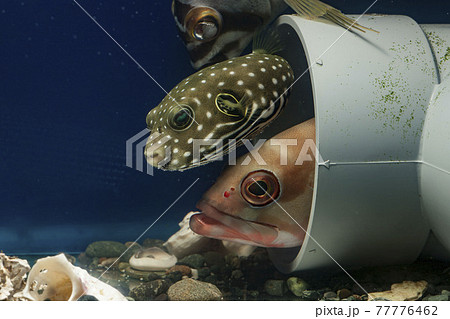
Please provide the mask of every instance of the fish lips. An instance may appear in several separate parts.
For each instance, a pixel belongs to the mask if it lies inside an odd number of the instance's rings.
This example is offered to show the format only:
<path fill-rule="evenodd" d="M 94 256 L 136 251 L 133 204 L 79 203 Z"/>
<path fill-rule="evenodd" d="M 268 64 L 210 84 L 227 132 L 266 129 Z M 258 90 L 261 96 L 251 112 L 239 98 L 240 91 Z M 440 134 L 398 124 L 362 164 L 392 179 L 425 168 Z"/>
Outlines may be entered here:
<path fill-rule="evenodd" d="M 190 228 L 196 233 L 203 236 L 222 240 L 226 240 L 262 247 L 284 247 L 280 244 L 275 243 L 279 235 L 279 230 L 276 226 L 247 220 L 230 215 L 217 209 L 202 199 L 196 206 L 201 212 L 190 217 Z"/>

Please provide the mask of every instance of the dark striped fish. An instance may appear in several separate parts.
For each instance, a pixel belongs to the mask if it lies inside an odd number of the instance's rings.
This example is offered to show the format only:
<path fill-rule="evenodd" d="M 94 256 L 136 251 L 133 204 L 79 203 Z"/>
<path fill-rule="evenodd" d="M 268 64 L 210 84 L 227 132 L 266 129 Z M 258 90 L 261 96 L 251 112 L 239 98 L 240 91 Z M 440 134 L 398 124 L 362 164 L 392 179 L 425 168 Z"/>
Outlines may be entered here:
<path fill-rule="evenodd" d="M 227 153 L 246 139 L 252 138 L 275 119 L 280 113 L 287 100 L 291 86 L 294 80 L 294 74 L 288 62 L 273 53 L 278 50 L 278 42 L 272 42 L 267 38 L 259 38 L 263 41 L 255 41 L 255 48 L 253 53 L 216 64 L 200 71 L 185 79 L 172 90 L 168 94 L 157 107 L 150 111 L 147 117 L 147 124 L 152 133 L 146 145 L 146 157 L 149 164 L 164 170 L 184 170 L 208 163 Z M 260 49 L 265 46 L 267 50 Z"/>
<path fill-rule="evenodd" d="M 344 28 L 352 28 L 360 31 L 371 30 L 358 24 L 352 19 L 347 17 L 338 10 L 318 0 L 173 0 L 172 11 L 182 39 L 186 46 L 190 56 L 193 67 L 199 69 L 206 65 L 223 61 L 240 55 L 257 31 L 262 29 L 277 17 L 289 6 L 298 13 L 311 19 L 322 17 Z"/>

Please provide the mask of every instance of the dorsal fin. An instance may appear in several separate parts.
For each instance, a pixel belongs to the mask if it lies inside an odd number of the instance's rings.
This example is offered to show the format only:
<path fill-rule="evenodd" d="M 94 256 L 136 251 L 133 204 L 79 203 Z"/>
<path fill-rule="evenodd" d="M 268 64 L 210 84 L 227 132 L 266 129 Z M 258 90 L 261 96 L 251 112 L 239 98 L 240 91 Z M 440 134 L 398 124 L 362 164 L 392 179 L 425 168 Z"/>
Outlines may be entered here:
<path fill-rule="evenodd" d="M 267 28 L 262 30 L 258 32 L 254 35 L 253 42 L 253 52 L 263 54 L 275 54 L 283 50 L 283 46 L 280 39 L 278 32 L 272 27 Z"/>
<path fill-rule="evenodd" d="M 289 6 L 299 14 L 307 17 L 312 19 L 316 18 L 321 17 L 338 25 L 346 29 L 352 28 L 358 30 L 362 32 L 368 31 L 379 32 L 374 30 L 360 25 L 354 19 L 350 18 L 345 15 L 339 10 L 333 7 L 318 0 L 284 0 Z"/>

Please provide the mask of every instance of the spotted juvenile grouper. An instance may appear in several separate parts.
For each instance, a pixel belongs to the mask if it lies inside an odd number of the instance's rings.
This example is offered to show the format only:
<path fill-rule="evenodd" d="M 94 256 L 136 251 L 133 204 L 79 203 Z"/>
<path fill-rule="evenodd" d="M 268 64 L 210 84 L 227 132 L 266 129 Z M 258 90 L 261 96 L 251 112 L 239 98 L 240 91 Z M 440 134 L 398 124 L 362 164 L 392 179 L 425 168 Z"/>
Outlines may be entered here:
<path fill-rule="evenodd" d="M 266 26 L 277 17 L 289 6 L 298 13 L 311 19 L 322 17 L 344 28 L 352 28 L 363 32 L 370 29 L 361 26 L 352 19 L 347 17 L 338 10 L 318 0 L 173 0 L 172 11 L 181 37 L 190 55 L 192 65 L 196 69 L 240 55 L 245 48 L 250 42 L 254 33 Z"/>
<path fill-rule="evenodd" d="M 152 133 L 146 145 L 146 157 L 149 164 L 164 170 L 183 170 L 205 164 L 227 153 L 234 146 L 233 139 L 239 145 L 243 139 L 252 138 L 275 119 L 280 113 L 287 100 L 294 77 L 293 71 L 287 61 L 281 57 L 273 54 L 278 49 L 278 42 L 272 42 L 271 38 L 263 37 L 255 39 L 255 48 L 253 53 L 245 56 L 231 59 L 206 68 L 188 77 L 175 87 L 162 101 L 157 107 L 150 111 L 147 117 L 147 124 Z"/>
<path fill-rule="evenodd" d="M 197 207 L 201 210 L 201 214 L 193 215 L 190 220 L 190 228 L 196 233 L 207 237 L 264 247 L 283 248 L 300 246 L 303 242 L 308 224 L 313 195 L 315 168 L 315 158 L 310 149 L 314 148 L 315 135 L 315 128 L 314 119 L 295 126 L 277 135 L 273 139 L 266 141 L 258 152 L 267 165 L 252 159 L 249 165 L 245 165 L 246 154 L 238 160 L 237 165 L 228 167 L 209 190 L 204 195 Z M 286 145 L 287 153 L 282 152 L 280 144 Z M 292 139 L 297 141 L 297 145 L 292 145 Z M 291 139 L 288 144 L 285 139 Z"/>

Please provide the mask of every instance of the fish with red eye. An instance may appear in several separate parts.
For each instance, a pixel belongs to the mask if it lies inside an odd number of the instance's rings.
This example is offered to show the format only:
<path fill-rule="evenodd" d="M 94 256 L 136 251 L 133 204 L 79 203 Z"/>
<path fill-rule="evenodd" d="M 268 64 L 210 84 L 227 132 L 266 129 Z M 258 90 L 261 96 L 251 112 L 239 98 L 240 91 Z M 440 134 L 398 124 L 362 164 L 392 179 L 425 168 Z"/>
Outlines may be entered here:
<path fill-rule="evenodd" d="M 302 245 L 308 225 L 314 189 L 315 163 L 314 159 L 297 164 L 297 159 L 304 145 L 308 145 L 307 140 L 315 141 L 315 127 L 314 118 L 287 130 L 274 137 L 278 143 L 273 145 L 270 140 L 265 142 L 258 152 L 268 165 L 261 165 L 254 159 L 247 165 L 243 165 L 246 159 L 246 155 L 238 159 L 237 165 L 228 167 L 221 175 L 216 182 L 204 195 L 197 205 L 201 213 L 192 216 L 190 220 L 190 228 L 196 233 L 206 237 L 232 241 L 255 246 L 277 248 L 296 247 Z M 287 157 L 287 165 L 281 164 L 279 141 L 297 139 L 297 146 L 289 145 Z"/>

